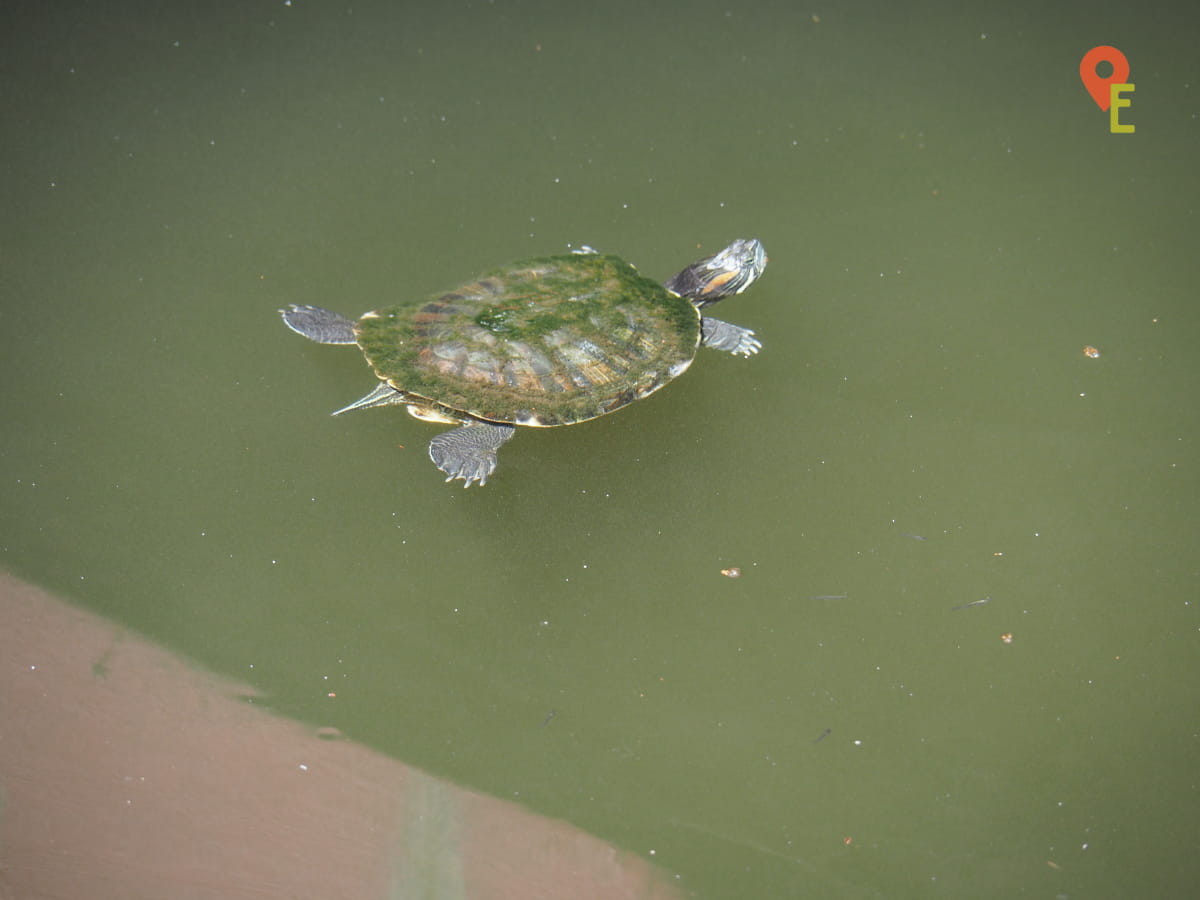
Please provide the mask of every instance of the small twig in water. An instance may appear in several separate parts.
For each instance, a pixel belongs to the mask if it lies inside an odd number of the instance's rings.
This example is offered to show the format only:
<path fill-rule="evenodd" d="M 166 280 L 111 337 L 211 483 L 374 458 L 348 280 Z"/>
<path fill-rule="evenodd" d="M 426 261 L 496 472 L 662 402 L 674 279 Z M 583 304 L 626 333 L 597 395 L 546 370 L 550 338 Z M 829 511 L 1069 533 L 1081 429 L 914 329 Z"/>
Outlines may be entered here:
<path fill-rule="evenodd" d="M 951 608 L 956 610 L 971 607 L 981 606 L 991 601 L 991 596 L 985 596 L 985 597 L 972 601 L 957 605 Z"/>

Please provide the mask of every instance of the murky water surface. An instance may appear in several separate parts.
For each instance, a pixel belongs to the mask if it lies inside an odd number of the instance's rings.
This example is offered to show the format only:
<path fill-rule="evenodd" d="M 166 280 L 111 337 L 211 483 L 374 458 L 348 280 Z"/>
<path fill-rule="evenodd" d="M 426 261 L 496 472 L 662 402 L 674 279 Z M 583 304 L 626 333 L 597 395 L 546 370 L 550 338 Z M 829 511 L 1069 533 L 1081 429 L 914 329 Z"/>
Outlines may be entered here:
<path fill-rule="evenodd" d="M 661 4 L 461 3 L 429 5 L 290 3 L 205 7 L 72 5 L 5 12 L 1 177 L 0 565 L 260 692 L 275 711 L 343 734 L 424 771 L 572 824 L 661 866 L 697 897 L 1170 896 L 1195 883 L 1197 547 L 1198 138 L 1195 51 L 1199 28 L 1118 4 Z M 761 238 L 772 258 L 763 279 L 719 314 L 757 331 L 765 350 L 750 360 L 705 351 L 685 377 L 636 406 L 579 427 L 521 431 L 484 489 L 444 485 L 425 453 L 435 428 L 391 409 L 327 416 L 371 387 L 373 377 L 353 350 L 312 345 L 284 329 L 275 310 L 287 303 L 321 304 L 349 314 L 446 288 L 504 260 L 591 243 L 659 278 L 740 236 Z M 1096 44 L 1116 44 L 1131 62 L 1133 134 L 1116 135 L 1077 78 L 1080 57 Z"/>

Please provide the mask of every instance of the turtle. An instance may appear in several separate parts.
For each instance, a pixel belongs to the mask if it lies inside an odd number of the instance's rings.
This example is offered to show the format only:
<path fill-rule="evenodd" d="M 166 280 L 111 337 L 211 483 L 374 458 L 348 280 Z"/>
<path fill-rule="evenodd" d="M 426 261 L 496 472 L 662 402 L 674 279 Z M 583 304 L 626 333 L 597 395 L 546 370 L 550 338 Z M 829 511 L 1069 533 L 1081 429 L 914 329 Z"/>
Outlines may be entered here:
<path fill-rule="evenodd" d="M 380 382 L 368 394 L 333 413 L 403 404 L 418 419 L 458 426 L 433 436 L 428 455 L 447 480 L 484 485 L 495 470 L 498 449 L 512 438 L 516 426 L 570 426 L 613 412 L 660 389 L 687 369 L 701 345 L 749 358 L 763 346 L 751 330 L 703 315 L 707 305 L 743 291 L 763 273 L 768 257 L 757 239 L 738 239 L 717 253 L 694 262 L 661 284 L 643 275 L 623 259 L 585 247 L 568 253 L 521 260 L 492 270 L 455 289 L 417 302 L 386 307 L 363 314 L 357 321 L 317 306 L 291 304 L 279 311 L 288 328 L 320 344 L 358 345 Z"/>

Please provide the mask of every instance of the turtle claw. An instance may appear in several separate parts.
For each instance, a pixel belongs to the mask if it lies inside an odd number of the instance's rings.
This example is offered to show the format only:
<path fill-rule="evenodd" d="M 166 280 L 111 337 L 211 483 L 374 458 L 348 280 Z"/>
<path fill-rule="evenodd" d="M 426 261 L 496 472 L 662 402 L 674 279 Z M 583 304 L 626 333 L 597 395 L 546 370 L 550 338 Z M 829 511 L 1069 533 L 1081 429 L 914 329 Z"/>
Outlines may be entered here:
<path fill-rule="evenodd" d="M 446 482 L 462 478 L 465 489 L 475 483 L 483 486 L 496 467 L 498 449 L 513 436 L 514 428 L 510 426 L 479 422 L 466 425 L 437 435 L 430 441 L 429 454 L 436 467 L 447 475 Z"/>
<path fill-rule="evenodd" d="M 758 353 L 762 347 L 762 343 L 755 337 L 753 332 L 746 329 L 737 346 L 732 352 L 737 355 L 741 355 L 747 358 Z"/>
<path fill-rule="evenodd" d="M 466 465 L 453 471 L 442 465 L 437 466 L 444 472 L 449 472 L 444 482 L 449 483 L 456 479 L 464 480 L 463 489 L 469 488 L 472 484 L 477 482 L 480 486 L 485 485 L 489 476 L 494 470 L 496 465 L 494 453 L 490 460 L 476 460 L 473 469 L 468 469 Z"/>

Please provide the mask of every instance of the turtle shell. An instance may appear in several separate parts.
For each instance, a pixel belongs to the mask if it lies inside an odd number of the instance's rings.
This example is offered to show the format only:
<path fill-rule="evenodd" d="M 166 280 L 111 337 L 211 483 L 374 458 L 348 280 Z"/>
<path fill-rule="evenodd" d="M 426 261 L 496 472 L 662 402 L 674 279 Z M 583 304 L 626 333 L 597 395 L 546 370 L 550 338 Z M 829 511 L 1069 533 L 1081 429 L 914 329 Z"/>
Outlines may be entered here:
<path fill-rule="evenodd" d="M 639 273 L 630 264 L 615 256 L 589 253 L 561 255 L 520 261 L 487 273 L 472 282 L 419 304 L 394 306 L 365 314 L 356 325 L 357 342 L 378 377 L 419 404 L 423 400 L 442 411 L 494 422 L 543 426 L 572 424 L 603 415 L 650 394 L 685 370 L 693 359 L 701 339 L 701 315 L 691 302 Z"/>

